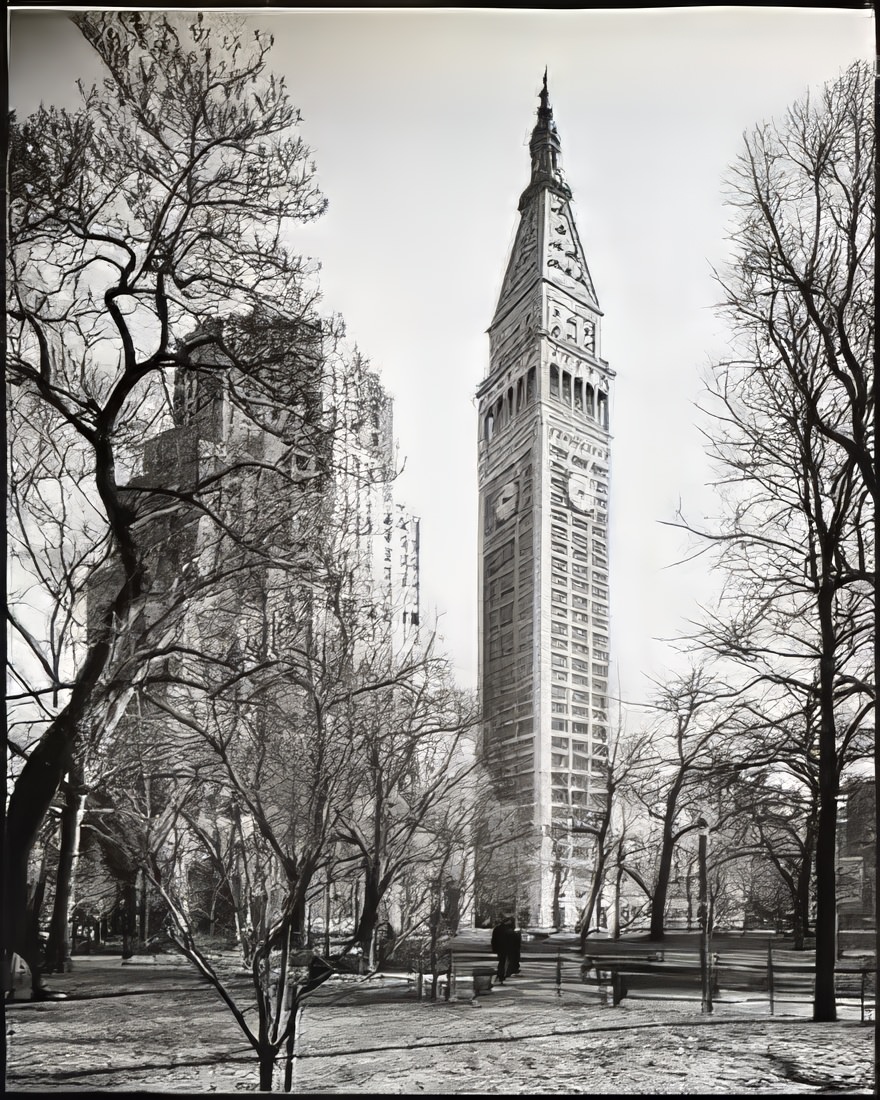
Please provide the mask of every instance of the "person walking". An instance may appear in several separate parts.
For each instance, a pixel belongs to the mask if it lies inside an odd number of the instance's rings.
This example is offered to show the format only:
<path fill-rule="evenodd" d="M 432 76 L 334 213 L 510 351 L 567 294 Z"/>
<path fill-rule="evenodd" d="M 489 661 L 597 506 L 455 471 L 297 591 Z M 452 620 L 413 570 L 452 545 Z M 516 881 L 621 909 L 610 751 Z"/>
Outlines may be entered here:
<path fill-rule="evenodd" d="M 521 955 L 522 935 L 521 931 L 516 928 L 514 919 L 510 917 L 508 931 L 509 938 L 508 959 L 508 976 L 517 975 L 520 973 L 520 963 Z"/>
<path fill-rule="evenodd" d="M 508 972 L 509 955 L 512 944 L 511 939 L 511 918 L 504 918 L 492 929 L 491 948 L 498 958 L 498 964 L 496 976 L 499 984 L 503 984 Z"/>

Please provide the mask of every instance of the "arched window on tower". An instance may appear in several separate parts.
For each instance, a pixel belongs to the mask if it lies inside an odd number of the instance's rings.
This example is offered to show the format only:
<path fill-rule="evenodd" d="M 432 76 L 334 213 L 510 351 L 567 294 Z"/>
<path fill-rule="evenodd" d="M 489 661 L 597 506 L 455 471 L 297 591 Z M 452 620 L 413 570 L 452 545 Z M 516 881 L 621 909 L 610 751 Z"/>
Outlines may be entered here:
<path fill-rule="evenodd" d="M 591 418 L 595 417 L 594 390 L 591 384 L 587 383 L 585 387 L 585 407 L 586 415 Z"/>
<path fill-rule="evenodd" d="M 574 406 L 576 410 L 582 413 L 584 408 L 583 393 L 583 381 L 579 378 L 575 378 L 574 383 Z"/>
<path fill-rule="evenodd" d="M 520 377 L 517 383 L 517 392 L 516 407 L 518 413 L 525 407 L 525 387 L 524 378 Z"/>
<path fill-rule="evenodd" d="M 562 397 L 564 404 L 571 408 L 572 400 L 572 382 L 571 375 L 565 371 L 562 374 Z"/>
<path fill-rule="evenodd" d="M 602 426 L 607 429 L 609 425 L 608 406 L 608 395 L 600 390 L 598 393 L 597 418 Z"/>
<path fill-rule="evenodd" d="M 550 367 L 550 396 L 558 398 L 559 396 L 559 369 L 554 363 Z"/>
<path fill-rule="evenodd" d="M 535 394 L 535 383 L 536 375 L 535 368 L 533 367 L 529 369 L 526 382 L 526 401 L 528 405 L 534 400 Z"/>
<path fill-rule="evenodd" d="M 484 428 L 483 435 L 484 439 L 487 443 L 491 441 L 494 431 L 494 415 L 491 410 L 484 416 Z"/>

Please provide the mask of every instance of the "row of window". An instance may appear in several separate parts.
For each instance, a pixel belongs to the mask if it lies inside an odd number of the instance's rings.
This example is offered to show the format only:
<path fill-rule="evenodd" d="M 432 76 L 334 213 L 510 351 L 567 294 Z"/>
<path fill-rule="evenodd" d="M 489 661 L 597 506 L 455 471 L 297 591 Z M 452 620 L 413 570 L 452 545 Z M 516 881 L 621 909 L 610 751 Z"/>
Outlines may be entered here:
<path fill-rule="evenodd" d="M 609 400 L 607 392 L 598 388 L 552 363 L 549 369 L 549 396 L 588 419 L 594 420 L 607 430 L 609 426 Z M 536 372 L 533 366 L 503 393 L 498 396 L 484 415 L 482 437 L 487 443 L 523 410 L 536 400 Z"/>
<path fill-rule="evenodd" d="M 520 412 L 535 401 L 536 383 L 536 373 L 534 367 L 508 388 L 506 392 L 498 397 L 484 416 L 483 429 L 483 438 L 487 442 Z"/>
<path fill-rule="evenodd" d="M 597 695 L 594 699 L 592 713 L 594 723 L 603 725 L 607 720 L 607 710 L 604 697 Z M 551 728 L 554 733 L 564 734 L 569 732 L 570 727 L 583 724 L 576 721 L 554 717 L 551 720 Z M 568 709 L 575 714 L 579 709 L 583 718 L 589 717 L 587 705 L 572 703 Z M 553 686 L 552 691 L 559 690 Z"/>
<path fill-rule="evenodd" d="M 552 363 L 550 367 L 549 390 L 550 397 L 575 410 L 587 418 L 596 420 L 605 430 L 609 427 L 608 405 L 608 394 L 604 391 L 596 389 L 590 384 L 564 370 L 560 371 L 558 366 Z"/>

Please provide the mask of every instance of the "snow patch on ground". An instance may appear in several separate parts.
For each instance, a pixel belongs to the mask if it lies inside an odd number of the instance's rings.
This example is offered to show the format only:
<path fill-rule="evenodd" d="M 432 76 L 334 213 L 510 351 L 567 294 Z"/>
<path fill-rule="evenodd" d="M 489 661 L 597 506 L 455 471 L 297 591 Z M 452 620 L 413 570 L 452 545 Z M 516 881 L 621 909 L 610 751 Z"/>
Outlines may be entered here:
<path fill-rule="evenodd" d="M 766 1000 L 718 1002 L 714 1016 L 702 1016 L 695 1001 L 631 998 L 616 1007 L 602 1003 L 595 990 L 565 987 L 560 997 L 550 985 L 525 973 L 516 984 L 506 983 L 474 1002 L 468 993 L 453 1002 L 417 1001 L 413 985 L 396 976 L 359 983 L 329 983 L 304 1013 L 296 1063 L 296 1091 L 320 1093 L 607 1093 L 811 1094 L 818 1093 L 871 1094 L 873 1030 L 851 1017 L 832 1024 L 812 1024 L 805 1004 L 782 1005 L 771 1018 Z M 77 959 L 73 973 L 54 976 L 50 986 L 69 995 L 65 1002 L 17 1003 L 7 1011 L 8 1054 L 7 1087 L 20 1092 L 76 1091 L 237 1092 L 257 1089 L 256 1063 L 244 1037 L 216 995 L 192 972 L 160 959 L 149 967 L 123 967 L 118 958 Z M 248 981 L 229 970 L 239 997 L 246 999 Z"/>

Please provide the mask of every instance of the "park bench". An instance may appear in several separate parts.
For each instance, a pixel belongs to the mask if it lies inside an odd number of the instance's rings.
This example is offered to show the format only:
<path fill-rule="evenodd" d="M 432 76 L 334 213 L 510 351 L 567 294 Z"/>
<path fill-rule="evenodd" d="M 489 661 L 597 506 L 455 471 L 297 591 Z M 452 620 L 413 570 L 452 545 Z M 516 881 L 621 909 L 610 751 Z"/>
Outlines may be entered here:
<path fill-rule="evenodd" d="M 617 1005 L 629 992 L 632 977 L 638 975 L 663 973 L 664 978 L 677 976 L 681 969 L 674 965 L 665 965 L 663 952 L 659 951 L 636 955 L 615 955 L 602 953 L 585 956 L 580 966 L 581 980 L 584 984 L 597 983 L 601 988 L 611 984 L 613 1005 Z M 591 972 L 595 972 L 595 977 L 591 977 Z"/>
<path fill-rule="evenodd" d="M 873 994 L 874 1011 L 876 1012 L 876 993 L 873 968 L 863 967 L 839 967 L 835 968 L 835 991 L 838 998 L 850 998 L 859 1000 L 861 1022 L 865 1023 L 866 1003 L 866 995 Z"/>

